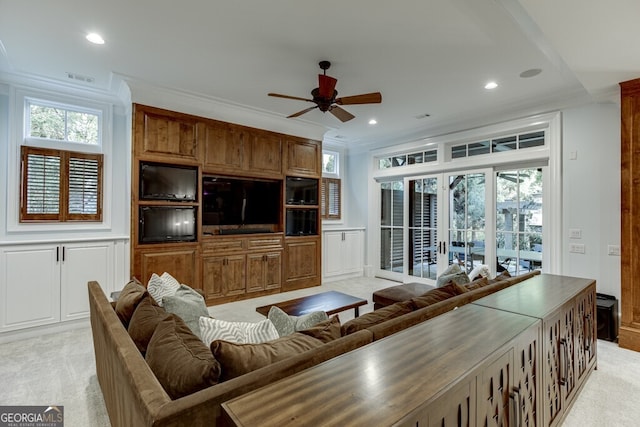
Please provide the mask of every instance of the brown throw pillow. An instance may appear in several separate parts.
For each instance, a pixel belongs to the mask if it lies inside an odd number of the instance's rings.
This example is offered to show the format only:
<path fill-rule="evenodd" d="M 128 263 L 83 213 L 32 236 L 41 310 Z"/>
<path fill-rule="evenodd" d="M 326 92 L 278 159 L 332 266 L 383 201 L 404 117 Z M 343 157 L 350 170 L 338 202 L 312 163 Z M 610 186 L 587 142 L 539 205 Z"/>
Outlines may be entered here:
<path fill-rule="evenodd" d="M 168 314 L 166 318 L 159 323 L 148 345 L 145 359 L 158 380 L 171 398 L 176 399 L 190 394 L 218 383 L 221 370 L 220 365 L 203 342 L 193 334 L 184 321 L 174 314 Z"/>
<path fill-rule="evenodd" d="M 496 283 L 501 281 L 506 280 L 512 277 L 509 272 L 505 270 L 505 271 L 502 272 L 493 279 L 489 280 L 490 285 L 491 284 Z"/>
<path fill-rule="evenodd" d="M 482 277 L 469 283 L 463 286 L 469 291 L 483 287 L 489 285 L 489 281 L 486 277 Z"/>
<path fill-rule="evenodd" d="M 383 322 L 400 316 L 413 311 L 416 307 L 412 301 L 406 301 L 398 302 L 363 315 L 346 322 L 341 328 L 343 336 L 347 335 Z"/>
<path fill-rule="evenodd" d="M 314 348 L 324 345 L 322 341 L 299 332 L 294 333 L 268 342 L 257 344 L 236 344 L 220 340 L 216 340 L 211 343 L 211 354 L 220 362 L 222 370 L 220 380 L 225 381 L 245 374 L 271 364 L 297 355 Z"/>
<path fill-rule="evenodd" d="M 144 357 L 147 347 L 156 327 L 168 314 L 164 308 L 157 305 L 152 297 L 147 294 L 143 298 L 138 305 L 133 314 L 129 323 L 128 330 L 130 336 Z"/>
<path fill-rule="evenodd" d="M 319 323 L 312 327 L 304 330 L 299 331 L 299 333 L 315 338 L 325 343 L 332 341 L 341 337 L 341 326 L 340 321 L 337 314 L 329 319 Z"/>
<path fill-rule="evenodd" d="M 453 282 L 449 282 L 444 286 L 431 290 L 420 296 L 412 299 L 417 309 L 423 308 L 441 301 L 443 301 L 454 296 L 462 294 L 468 291 L 463 286 Z"/>
<path fill-rule="evenodd" d="M 137 279 L 133 278 L 130 282 L 125 285 L 120 294 L 116 302 L 116 312 L 122 323 L 127 328 L 131 318 L 138 304 L 147 293 L 146 289 Z"/>

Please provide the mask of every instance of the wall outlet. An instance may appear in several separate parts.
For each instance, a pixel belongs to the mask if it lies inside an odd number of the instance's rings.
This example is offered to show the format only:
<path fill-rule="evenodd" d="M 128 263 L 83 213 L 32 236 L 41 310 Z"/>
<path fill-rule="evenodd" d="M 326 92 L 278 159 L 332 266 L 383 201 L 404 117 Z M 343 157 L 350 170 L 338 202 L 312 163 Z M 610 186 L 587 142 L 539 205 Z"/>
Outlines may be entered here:
<path fill-rule="evenodd" d="M 570 229 L 569 232 L 569 237 L 572 239 L 580 239 L 582 238 L 582 234 L 581 229 Z"/>
<path fill-rule="evenodd" d="M 608 255 L 615 256 L 620 256 L 620 246 L 618 245 L 608 245 L 607 247 L 607 251 Z"/>
<path fill-rule="evenodd" d="M 575 253 L 584 254 L 585 252 L 585 245 L 583 244 L 571 243 L 569 246 L 569 252 L 571 253 Z"/>

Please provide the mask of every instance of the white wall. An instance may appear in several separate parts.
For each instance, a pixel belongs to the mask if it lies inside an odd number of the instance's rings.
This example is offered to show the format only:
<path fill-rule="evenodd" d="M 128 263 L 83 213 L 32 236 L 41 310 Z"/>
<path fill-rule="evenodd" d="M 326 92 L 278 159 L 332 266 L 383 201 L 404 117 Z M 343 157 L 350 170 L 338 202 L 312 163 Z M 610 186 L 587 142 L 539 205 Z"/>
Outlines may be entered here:
<path fill-rule="evenodd" d="M 620 256 L 607 256 L 607 245 L 620 245 L 620 107 L 613 103 L 591 105 L 567 110 L 563 112 L 563 228 L 564 250 L 562 268 L 562 274 L 596 279 L 598 292 L 620 297 Z M 572 243 L 585 244 L 585 254 L 569 253 L 569 246 Z M 582 239 L 569 239 L 571 229 L 579 229 L 582 233 Z M 576 160 L 571 160 L 573 152 Z"/>

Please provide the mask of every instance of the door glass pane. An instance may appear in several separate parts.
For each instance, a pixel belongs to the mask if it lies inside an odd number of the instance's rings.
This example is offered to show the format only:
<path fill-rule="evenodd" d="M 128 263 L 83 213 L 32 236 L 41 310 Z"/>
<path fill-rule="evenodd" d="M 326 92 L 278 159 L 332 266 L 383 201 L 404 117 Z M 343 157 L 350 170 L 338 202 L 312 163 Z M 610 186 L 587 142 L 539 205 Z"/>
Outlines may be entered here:
<path fill-rule="evenodd" d="M 542 250 L 543 246 L 542 237 L 542 169 L 532 168 L 497 172 L 496 185 L 496 225 L 498 232 L 496 236 L 497 240 L 497 271 L 508 270 L 510 274 L 515 275 L 542 268 Z"/>
<path fill-rule="evenodd" d="M 453 175 L 449 176 L 449 210 L 450 214 L 449 221 L 449 264 L 458 263 L 469 273 L 475 266 L 484 263 L 485 229 L 485 196 L 486 180 L 483 173 Z"/>
<path fill-rule="evenodd" d="M 408 257 L 409 274 L 416 277 L 436 279 L 437 271 L 436 253 L 437 237 L 437 178 L 426 178 L 424 179 L 410 180 L 408 184 L 409 188 L 409 238 Z"/>
<path fill-rule="evenodd" d="M 404 183 L 400 180 L 381 184 L 381 252 L 380 269 L 402 273 L 404 264 L 403 253 L 403 244 L 404 198 Z"/>

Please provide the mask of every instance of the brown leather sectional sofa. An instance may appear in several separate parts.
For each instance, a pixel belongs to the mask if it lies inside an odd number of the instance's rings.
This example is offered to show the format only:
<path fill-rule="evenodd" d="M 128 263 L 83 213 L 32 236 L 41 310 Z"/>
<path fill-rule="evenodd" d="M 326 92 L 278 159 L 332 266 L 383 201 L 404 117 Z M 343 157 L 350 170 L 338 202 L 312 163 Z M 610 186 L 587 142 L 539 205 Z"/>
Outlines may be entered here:
<path fill-rule="evenodd" d="M 103 394 L 108 414 L 112 425 L 125 427 L 146 426 L 209 426 L 221 424 L 221 404 L 231 399 L 357 348 L 505 288 L 540 273 L 536 272 L 500 281 L 461 294 L 422 308 L 416 308 L 404 314 L 388 319 L 381 317 L 371 322 L 376 315 L 369 313 L 345 323 L 343 327 L 357 323 L 361 319 L 359 325 L 364 327 L 318 347 L 243 375 L 173 400 L 167 394 L 138 349 L 98 283 L 93 281 L 88 284 L 91 324 L 93 336 L 97 375 Z"/>

